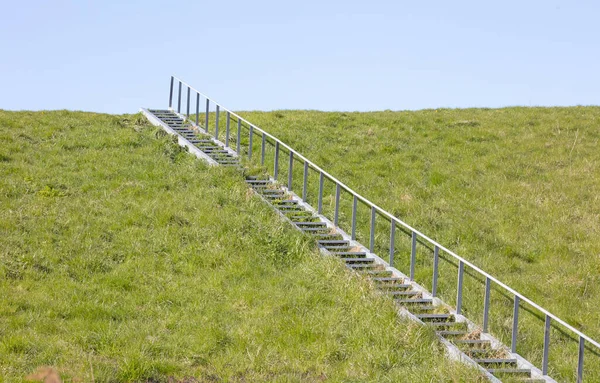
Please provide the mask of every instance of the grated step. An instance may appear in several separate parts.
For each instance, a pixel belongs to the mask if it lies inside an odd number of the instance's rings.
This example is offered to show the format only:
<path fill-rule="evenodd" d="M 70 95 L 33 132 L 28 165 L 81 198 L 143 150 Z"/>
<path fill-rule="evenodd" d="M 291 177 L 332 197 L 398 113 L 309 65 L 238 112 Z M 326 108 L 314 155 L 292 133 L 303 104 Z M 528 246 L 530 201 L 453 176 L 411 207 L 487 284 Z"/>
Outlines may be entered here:
<path fill-rule="evenodd" d="M 403 304 L 432 304 L 433 302 L 433 300 L 432 299 L 424 298 L 421 298 L 417 299 L 402 299 L 394 300 L 398 303 Z"/>
<path fill-rule="evenodd" d="M 492 369 L 487 369 L 488 372 L 494 375 L 527 375 L 529 378 L 531 375 L 531 370 L 529 369 L 513 368 L 490 368 Z"/>
<path fill-rule="evenodd" d="M 456 337 L 465 336 L 469 334 L 468 332 L 464 331 L 443 330 L 442 330 L 440 331 L 436 331 L 436 333 L 444 337 Z"/>
<path fill-rule="evenodd" d="M 498 364 L 503 365 L 507 365 L 509 364 L 517 366 L 517 359 L 509 358 L 504 359 L 502 358 L 484 358 L 482 359 L 474 359 L 475 362 L 479 364 L 492 365 L 496 365 Z"/>
<path fill-rule="evenodd" d="M 454 320 L 454 315 L 450 314 L 417 314 L 416 316 L 423 321 L 439 321 L 450 320 Z"/>
<path fill-rule="evenodd" d="M 373 262 L 376 260 L 373 258 L 343 258 L 343 259 L 346 263 L 355 262 Z"/>
<path fill-rule="evenodd" d="M 330 251 L 333 255 L 338 256 L 342 258 L 351 257 L 366 257 L 367 254 L 364 252 L 332 252 Z"/>

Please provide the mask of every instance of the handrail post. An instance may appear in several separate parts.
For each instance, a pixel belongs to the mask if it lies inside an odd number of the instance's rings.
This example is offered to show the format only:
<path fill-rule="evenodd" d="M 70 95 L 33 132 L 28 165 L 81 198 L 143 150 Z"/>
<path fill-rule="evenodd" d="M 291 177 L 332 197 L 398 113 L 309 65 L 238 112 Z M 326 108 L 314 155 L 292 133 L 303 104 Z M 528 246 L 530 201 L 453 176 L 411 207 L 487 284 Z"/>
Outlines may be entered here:
<path fill-rule="evenodd" d="M 391 220 L 390 238 L 389 259 L 389 263 L 392 268 L 394 265 L 395 242 L 395 238 L 396 224 L 395 220 Z"/>
<path fill-rule="evenodd" d="M 220 107 L 217 103 L 216 107 L 216 111 L 215 128 L 215 134 L 214 138 L 218 140 L 219 128 L 219 119 L 220 111 Z"/>
<path fill-rule="evenodd" d="M 334 225 L 338 227 L 339 217 L 339 205 L 341 189 L 339 183 L 336 183 L 335 205 L 334 216 Z"/>
<path fill-rule="evenodd" d="M 416 254 L 417 236 L 416 232 L 412 231 L 411 236 L 411 250 L 410 271 L 410 281 L 414 281 L 415 270 L 416 258 Z"/>
<path fill-rule="evenodd" d="M 375 228 L 376 210 L 374 206 L 372 206 L 371 208 L 371 212 L 370 233 L 370 241 L 369 250 L 372 254 L 374 252 L 375 242 Z"/>
<path fill-rule="evenodd" d="M 174 82 L 174 76 L 171 76 L 170 81 L 170 85 L 169 102 L 169 109 L 172 109 L 173 94 Z"/>
<path fill-rule="evenodd" d="M 177 113 L 180 113 L 181 111 L 181 97 L 182 87 L 182 83 L 183 82 L 179 81 L 178 94 L 178 106 Z"/>
<path fill-rule="evenodd" d="M 293 171 L 293 151 L 290 150 L 289 155 L 288 177 L 288 190 L 291 191 L 292 191 L 292 187 Z"/>
<path fill-rule="evenodd" d="M 274 177 L 272 177 L 276 180 L 278 179 L 279 161 L 279 141 L 276 141 L 275 144 L 274 164 Z"/>
<path fill-rule="evenodd" d="M 238 116 L 237 123 L 237 130 L 236 145 L 236 149 L 238 156 L 241 156 L 241 121 L 239 117 Z"/>
<path fill-rule="evenodd" d="M 491 281 L 489 277 L 486 277 L 485 284 L 484 304 L 483 323 L 483 332 L 486 333 L 488 332 L 489 313 L 490 303 Z"/>
<path fill-rule="evenodd" d="M 579 342 L 578 360 L 577 375 L 577 383 L 582 383 L 583 381 L 583 375 L 584 359 L 585 343 L 585 339 L 581 336 L 580 335 Z"/>
<path fill-rule="evenodd" d="M 196 111 L 195 122 L 196 126 L 199 126 L 199 107 L 200 95 L 198 92 L 196 95 Z"/>
<path fill-rule="evenodd" d="M 190 92 L 191 90 L 189 86 L 187 88 L 187 102 L 186 117 L 189 118 L 190 112 Z"/>
<path fill-rule="evenodd" d="M 458 280 L 457 295 L 456 312 L 460 315 L 462 311 L 462 305 L 463 283 L 464 267 L 464 263 L 463 261 L 459 261 L 458 274 Z"/>
<path fill-rule="evenodd" d="M 307 184 L 309 167 L 307 161 L 304 162 L 303 182 L 302 200 L 305 202 L 306 202 L 307 198 Z"/>
<path fill-rule="evenodd" d="M 210 101 L 207 97 L 206 101 L 205 112 L 205 132 L 208 133 L 209 121 L 209 113 L 210 105 Z"/>
<path fill-rule="evenodd" d="M 437 293 L 438 277 L 439 255 L 439 247 L 435 244 L 434 251 L 433 269 L 432 288 L 432 297 L 436 297 Z"/>
<path fill-rule="evenodd" d="M 319 186 L 318 205 L 318 214 L 321 214 L 322 212 L 323 193 L 324 183 L 324 176 L 322 172 L 320 172 L 319 182 Z"/>
<path fill-rule="evenodd" d="M 252 156 L 253 138 L 253 125 L 250 125 L 249 130 L 249 140 L 248 155 L 248 159 L 251 160 Z"/>
<path fill-rule="evenodd" d="M 228 110 L 226 113 L 226 132 L 225 143 L 225 147 L 229 147 L 230 126 L 230 113 Z"/>
<path fill-rule="evenodd" d="M 265 161 L 265 153 L 266 137 L 264 133 L 262 133 L 261 150 L 261 166 L 263 166 Z"/>
<path fill-rule="evenodd" d="M 514 298 L 513 319 L 512 332 L 511 347 L 511 351 L 512 353 L 516 353 L 517 342 L 518 328 L 519 304 L 520 302 L 520 297 L 516 294 Z"/>
<path fill-rule="evenodd" d="M 547 376 L 548 368 L 549 349 L 550 341 L 551 318 L 547 313 L 545 316 L 545 320 L 544 343 L 543 353 L 542 370 L 542 374 Z"/>
<path fill-rule="evenodd" d="M 356 223 L 357 207 L 358 199 L 356 195 L 354 195 L 353 198 L 352 218 L 352 220 L 351 239 L 354 240 L 356 239 Z"/>

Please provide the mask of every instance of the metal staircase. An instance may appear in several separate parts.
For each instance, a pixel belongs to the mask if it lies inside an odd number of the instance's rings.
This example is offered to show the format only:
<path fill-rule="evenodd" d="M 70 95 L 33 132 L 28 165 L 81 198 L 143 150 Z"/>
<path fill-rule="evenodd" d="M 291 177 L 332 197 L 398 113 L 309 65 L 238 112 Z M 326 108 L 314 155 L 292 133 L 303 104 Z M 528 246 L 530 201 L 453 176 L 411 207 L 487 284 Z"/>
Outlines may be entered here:
<path fill-rule="evenodd" d="M 574 332 L 579 338 L 579 348 L 576 381 L 583 381 L 583 359 L 586 343 L 600 350 L 598 343 L 568 325 L 545 310 L 545 331 L 542 368 L 538 368 L 516 352 L 518 317 L 521 301 L 532 302 L 432 240 L 434 262 L 433 287 L 431 292 L 415 281 L 415 258 L 418 239 L 429 238 L 385 212 L 391 219 L 389 263 L 374 253 L 375 217 L 384 211 L 351 190 L 282 142 L 226 109 L 225 140 L 220 140 L 218 120 L 221 106 L 216 103 L 214 136 L 208 134 L 210 99 L 196 91 L 196 122 L 189 121 L 190 111 L 190 86 L 187 92 L 187 114 L 181 114 L 181 91 L 183 82 L 179 80 L 179 97 L 177 111 L 172 109 L 174 77 L 171 77 L 170 108 L 166 110 L 146 109 L 141 110 L 152 123 L 177 136 L 180 145 L 188 147 L 192 153 L 211 164 L 232 167 L 244 173 L 247 183 L 257 195 L 269 204 L 286 220 L 296 228 L 313 237 L 323 254 L 340 258 L 349 269 L 370 279 L 373 285 L 380 293 L 390 297 L 399 306 L 399 314 L 434 329 L 441 343 L 447 348 L 449 356 L 476 367 L 491 381 L 498 382 L 502 380 L 525 382 L 555 382 L 548 374 L 548 356 L 550 345 L 550 326 L 559 324 Z M 512 343 L 509 348 L 488 332 L 491 281 L 500 284 L 514 295 Z M 483 325 L 478 325 L 461 314 L 464 270 L 467 266 L 485 275 L 485 307 Z M 451 306 L 436 296 L 438 273 L 438 262 L 441 250 L 458 258 L 458 289 L 456 305 Z M 245 155 L 252 159 L 253 136 L 260 135 L 260 165 L 265 164 L 265 146 L 269 143 L 275 146 L 273 174 L 249 175 L 241 160 L 242 146 L 241 131 L 244 126 L 248 128 L 249 135 Z M 412 241 L 410 272 L 407 276 L 393 266 L 395 251 L 395 235 L 402 228 L 407 229 Z M 362 202 L 371 207 L 370 245 L 365 247 L 355 239 L 357 202 Z M 351 234 L 347 234 L 339 225 L 339 214 L 340 196 L 342 189 L 353 192 L 353 206 Z M 335 209 L 333 217 L 328 218 L 323 213 L 323 186 L 325 179 L 335 180 Z M 310 168 L 319 172 L 319 192 L 318 205 L 316 209 L 307 202 L 307 177 Z M 295 157 L 304 163 L 302 195 L 297 195 L 292 189 L 293 166 Z M 289 157 L 287 187 L 279 181 L 279 159 L 281 151 L 287 151 Z M 201 96 L 207 99 L 204 113 L 204 126 L 199 125 L 199 101 Z M 237 134 L 231 138 L 231 123 L 234 119 L 237 123 Z M 236 151 L 230 147 L 230 138 L 236 142 Z"/>

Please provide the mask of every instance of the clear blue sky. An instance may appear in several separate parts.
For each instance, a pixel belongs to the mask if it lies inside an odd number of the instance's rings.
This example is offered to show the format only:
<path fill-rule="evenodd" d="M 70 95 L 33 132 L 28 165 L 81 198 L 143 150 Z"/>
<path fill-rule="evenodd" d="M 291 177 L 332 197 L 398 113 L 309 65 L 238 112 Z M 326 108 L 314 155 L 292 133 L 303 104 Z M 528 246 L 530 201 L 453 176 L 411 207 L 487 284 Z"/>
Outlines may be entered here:
<path fill-rule="evenodd" d="M 444 107 L 495 107 L 513 105 L 600 105 L 600 2 L 596 1 L 377 1 L 163 1 L 21 1 L 3 1 L 0 22 L 0 109 L 72 109 L 114 113 L 135 112 L 140 106 L 166 107 L 169 75 L 176 74 L 231 109 L 399 110 Z"/>

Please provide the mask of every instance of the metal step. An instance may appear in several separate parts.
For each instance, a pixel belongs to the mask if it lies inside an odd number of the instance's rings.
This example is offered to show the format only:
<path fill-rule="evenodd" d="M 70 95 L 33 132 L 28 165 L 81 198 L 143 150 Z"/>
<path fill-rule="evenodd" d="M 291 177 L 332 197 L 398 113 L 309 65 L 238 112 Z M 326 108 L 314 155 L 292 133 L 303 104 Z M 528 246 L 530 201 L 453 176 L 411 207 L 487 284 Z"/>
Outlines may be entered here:
<path fill-rule="evenodd" d="M 509 358 L 503 359 L 505 358 L 485 358 L 481 359 L 473 359 L 476 363 L 480 364 L 489 365 L 513 365 L 516 367 L 517 363 L 517 359 Z"/>

